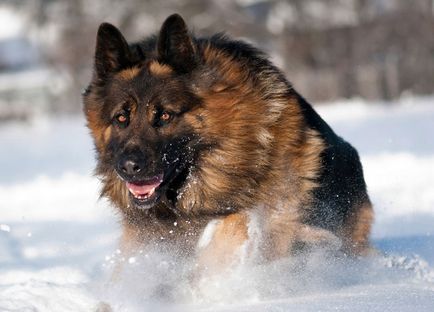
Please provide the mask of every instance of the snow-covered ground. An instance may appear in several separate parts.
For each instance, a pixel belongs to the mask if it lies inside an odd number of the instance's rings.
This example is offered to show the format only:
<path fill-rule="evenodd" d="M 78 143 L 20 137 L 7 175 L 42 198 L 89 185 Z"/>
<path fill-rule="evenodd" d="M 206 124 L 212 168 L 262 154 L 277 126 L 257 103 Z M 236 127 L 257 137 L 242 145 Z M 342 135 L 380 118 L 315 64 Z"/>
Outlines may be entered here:
<path fill-rule="evenodd" d="M 93 311 L 100 300 L 108 300 L 117 311 L 169 311 L 155 296 L 163 285 L 174 285 L 177 290 L 177 310 L 230 311 L 434 311 L 434 97 L 413 99 L 404 99 L 395 104 L 382 105 L 355 101 L 318 107 L 320 113 L 337 132 L 357 147 L 360 152 L 370 193 L 375 206 L 376 218 L 373 233 L 373 243 L 384 255 L 358 261 L 332 258 L 320 251 L 314 253 L 307 259 L 287 259 L 265 266 L 241 268 L 225 279 L 210 281 L 202 288 L 200 294 L 189 293 L 182 271 L 177 271 L 179 264 L 169 256 L 150 252 L 126 261 L 130 271 L 129 280 L 115 288 L 105 288 L 103 282 L 114 257 L 118 257 L 116 247 L 119 229 L 114 211 L 104 200 L 98 201 L 98 182 L 91 174 L 93 166 L 93 146 L 83 121 L 80 117 L 38 118 L 27 124 L 13 124 L 0 125 L 0 165 L 0 311 Z"/>

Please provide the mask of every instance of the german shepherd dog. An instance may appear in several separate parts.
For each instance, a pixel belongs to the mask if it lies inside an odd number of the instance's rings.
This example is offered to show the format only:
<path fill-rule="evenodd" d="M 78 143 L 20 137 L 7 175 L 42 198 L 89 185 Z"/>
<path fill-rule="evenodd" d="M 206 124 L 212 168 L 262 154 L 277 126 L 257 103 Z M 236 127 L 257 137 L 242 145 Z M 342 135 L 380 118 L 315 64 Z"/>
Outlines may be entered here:
<path fill-rule="evenodd" d="M 84 93 L 84 109 L 97 151 L 97 174 L 102 182 L 102 193 L 119 209 L 123 227 L 122 250 L 132 252 L 139 246 L 157 244 L 171 248 L 175 246 L 183 253 L 196 259 L 199 266 L 218 269 L 239 262 L 240 249 L 248 252 L 243 254 L 267 261 L 290 255 L 302 248 L 332 241 L 339 242 L 339 251 L 351 255 L 363 255 L 369 250 L 369 236 L 373 215 L 358 155 L 355 149 L 332 130 L 262 52 L 248 44 L 219 34 L 206 38 L 197 38 L 191 34 L 181 16 L 173 14 L 163 23 L 159 34 L 129 45 L 118 29 L 107 23 L 101 24 L 97 34 L 94 71 L 91 83 Z"/>

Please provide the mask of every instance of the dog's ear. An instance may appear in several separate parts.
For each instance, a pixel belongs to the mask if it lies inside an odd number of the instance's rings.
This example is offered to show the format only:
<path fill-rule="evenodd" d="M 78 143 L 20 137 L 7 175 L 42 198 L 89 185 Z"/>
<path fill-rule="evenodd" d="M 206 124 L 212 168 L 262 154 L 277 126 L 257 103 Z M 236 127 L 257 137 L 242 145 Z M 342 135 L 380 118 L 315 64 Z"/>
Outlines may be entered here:
<path fill-rule="evenodd" d="M 196 63 L 195 60 L 195 50 L 192 38 L 190 36 L 185 22 L 181 16 L 177 14 L 170 15 L 163 24 L 160 31 L 158 41 L 158 56 L 160 61 L 173 67 L 177 72 L 184 73 L 191 71 L 194 67 Z"/>
<path fill-rule="evenodd" d="M 99 27 L 97 35 L 95 55 L 95 73 L 98 78 L 104 78 L 113 73 L 118 71 L 124 67 L 128 66 L 131 55 L 127 42 L 119 30 L 114 26 L 108 23 L 102 23 Z"/>

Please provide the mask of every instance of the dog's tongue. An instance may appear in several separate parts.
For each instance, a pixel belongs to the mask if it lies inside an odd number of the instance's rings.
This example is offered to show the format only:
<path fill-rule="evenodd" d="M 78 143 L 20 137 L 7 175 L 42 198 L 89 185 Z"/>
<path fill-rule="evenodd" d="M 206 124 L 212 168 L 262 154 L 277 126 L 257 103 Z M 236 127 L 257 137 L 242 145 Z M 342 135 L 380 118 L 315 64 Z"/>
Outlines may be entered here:
<path fill-rule="evenodd" d="M 130 192 L 136 197 L 148 197 L 152 195 L 155 191 L 155 190 L 162 182 L 162 176 L 160 175 L 161 176 L 156 176 L 150 180 L 135 183 L 127 182 L 126 185 Z"/>

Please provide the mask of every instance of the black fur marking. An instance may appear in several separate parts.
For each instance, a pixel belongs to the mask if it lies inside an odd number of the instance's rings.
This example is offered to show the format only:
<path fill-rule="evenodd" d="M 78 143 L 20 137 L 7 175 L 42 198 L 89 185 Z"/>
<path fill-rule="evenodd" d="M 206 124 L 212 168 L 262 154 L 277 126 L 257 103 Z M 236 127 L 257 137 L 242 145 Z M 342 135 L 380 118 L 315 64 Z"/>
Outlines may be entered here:
<path fill-rule="evenodd" d="M 365 181 L 364 182 L 362 166 L 357 151 L 347 142 L 336 134 L 330 127 L 314 110 L 308 102 L 298 94 L 294 93 L 302 108 L 302 112 L 308 126 L 318 131 L 326 144 L 327 147 L 321 155 L 322 167 L 323 169 L 317 182 L 320 186 L 314 191 L 315 203 L 313 209 L 315 209 L 314 217 L 305 221 L 313 225 L 322 227 L 331 230 L 335 230 L 341 226 L 355 207 L 360 204 L 368 200 Z"/>
<path fill-rule="evenodd" d="M 98 78 L 105 78 L 111 74 L 127 66 L 131 63 L 131 53 L 128 44 L 123 36 L 116 27 L 108 23 L 102 23 L 98 29 L 95 56 L 95 72 Z"/>
<path fill-rule="evenodd" d="M 181 16 L 177 14 L 173 14 L 166 19 L 162 26 L 158 40 L 158 56 L 160 61 L 173 67 L 177 72 L 184 73 L 190 72 L 194 67 L 195 63 L 195 52 L 192 40 L 188 32 L 187 26 Z"/>

